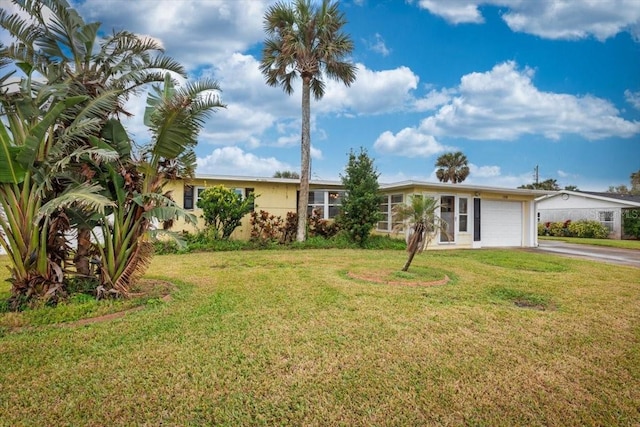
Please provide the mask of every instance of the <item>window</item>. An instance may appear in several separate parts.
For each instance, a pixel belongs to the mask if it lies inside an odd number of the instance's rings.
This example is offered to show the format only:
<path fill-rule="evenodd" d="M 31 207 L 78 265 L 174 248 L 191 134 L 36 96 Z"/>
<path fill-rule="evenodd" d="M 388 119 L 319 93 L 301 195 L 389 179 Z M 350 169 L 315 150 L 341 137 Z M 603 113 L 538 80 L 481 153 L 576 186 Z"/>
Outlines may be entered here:
<path fill-rule="evenodd" d="M 196 191 L 195 204 L 196 208 L 197 206 L 197 202 L 201 199 L 202 195 L 202 194 L 206 188 L 204 187 L 196 187 Z"/>
<path fill-rule="evenodd" d="M 450 243 L 455 241 L 455 228 L 454 224 L 455 220 L 455 196 L 441 196 L 440 201 L 440 217 L 443 222 L 443 227 L 440 231 L 440 243 Z"/>
<path fill-rule="evenodd" d="M 184 189 L 183 204 L 183 208 L 187 210 L 192 210 L 197 207 L 197 202 L 200 200 L 202 193 L 205 189 L 204 187 L 196 187 L 189 185 L 185 185 Z"/>
<path fill-rule="evenodd" d="M 334 219 L 339 213 L 345 192 L 343 191 L 315 190 L 317 191 L 309 191 L 309 199 L 307 211 L 307 215 L 312 215 L 315 211 L 322 219 Z"/>
<path fill-rule="evenodd" d="M 380 207 L 381 220 L 377 224 L 377 229 L 381 231 L 402 231 L 403 220 L 398 215 L 394 213 L 396 206 L 403 203 L 403 194 L 384 195 Z"/>
<path fill-rule="evenodd" d="M 184 189 L 184 193 L 183 204 L 184 209 L 191 210 L 197 208 L 197 203 L 201 198 L 202 194 L 206 189 L 206 187 L 196 187 L 188 185 L 185 185 Z M 254 188 L 234 188 L 233 190 L 236 194 L 240 195 L 243 199 L 254 193 Z M 252 211 L 254 209 L 255 203 L 252 207 Z"/>
<path fill-rule="evenodd" d="M 186 209 L 190 210 L 194 208 L 194 187 L 189 185 L 185 185 L 184 188 L 183 205 L 184 209 Z"/>
<path fill-rule="evenodd" d="M 610 233 L 614 231 L 614 212 L 612 211 L 600 211 L 599 213 L 598 211 L 599 218 L 599 222 L 608 229 Z"/>
<path fill-rule="evenodd" d="M 459 207 L 458 205 L 459 227 L 459 232 L 468 232 L 468 198 L 459 198 L 458 201 Z"/>
<path fill-rule="evenodd" d="M 244 191 L 244 197 L 246 198 L 253 194 L 254 194 L 255 191 L 254 188 L 245 188 Z M 254 202 L 251 206 L 251 211 L 254 211 L 255 207 L 255 200 L 254 198 Z"/>

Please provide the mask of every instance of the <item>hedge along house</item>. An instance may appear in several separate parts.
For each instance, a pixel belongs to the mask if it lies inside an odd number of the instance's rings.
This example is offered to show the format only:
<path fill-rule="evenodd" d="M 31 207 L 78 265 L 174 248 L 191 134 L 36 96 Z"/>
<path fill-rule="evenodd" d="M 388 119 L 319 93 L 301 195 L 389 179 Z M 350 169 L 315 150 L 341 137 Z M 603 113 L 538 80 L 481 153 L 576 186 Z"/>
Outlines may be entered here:
<path fill-rule="evenodd" d="M 625 218 L 640 215 L 640 196 L 634 195 L 610 193 L 561 190 L 561 191 L 537 198 L 538 214 L 538 223 L 557 222 L 588 220 L 598 221 L 610 231 L 609 238 L 616 239 L 624 239 L 623 224 Z"/>
<path fill-rule="evenodd" d="M 537 247 L 537 231 L 535 198 L 548 193 L 544 191 L 475 186 L 462 184 L 432 183 L 412 181 L 381 185 L 380 190 L 383 200 L 380 206 L 382 218 L 374 229 L 375 233 L 404 238 L 405 225 L 393 218 L 393 208 L 399 204 L 409 202 L 412 195 L 437 198 L 440 205 L 437 214 L 448 223 L 447 233 L 437 234 L 430 245 L 431 249 L 497 247 Z M 267 211 L 271 214 L 285 218 L 287 213 L 296 211 L 299 183 L 296 179 L 198 175 L 193 179 L 173 181 L 165 189 L 172 190 L 174 200 L 184 208 L 192 211 L 199 219 L 197 228 L 180 220 L 174 224 L 173 230 L 193 232 L 204 227 L 201 209 L 197 208 L 198 196 L 207 188 L 220 185 L 233 189 L 243 196 L 253 193 L 257 196 L 254 209 Z M 341 181 L 311 181 L 308 214 L 315 210 L 325 219 L 333 219 L 339 212 L 344 191 Z M 248 214 L 231 238 L 246 239 L 250 237 L 251 228 Z"/>

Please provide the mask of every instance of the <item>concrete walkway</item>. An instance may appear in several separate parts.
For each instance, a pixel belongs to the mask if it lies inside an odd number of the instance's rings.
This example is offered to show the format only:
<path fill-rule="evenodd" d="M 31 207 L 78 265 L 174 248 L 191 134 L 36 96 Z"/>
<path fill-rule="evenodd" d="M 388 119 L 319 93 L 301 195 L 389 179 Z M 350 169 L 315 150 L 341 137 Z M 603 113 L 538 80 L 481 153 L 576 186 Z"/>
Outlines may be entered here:
<path fill-rule="evenodd" d="M 533 250 L 543 252 L 554 253 L 560 255 L 616 264 L 631 266 L 640 268 L 640 251 L 631 249 L 623 249 L 581 244 L 573 244 L 560 241 L 550 240 L 539 240 L 539 247 Z"/>

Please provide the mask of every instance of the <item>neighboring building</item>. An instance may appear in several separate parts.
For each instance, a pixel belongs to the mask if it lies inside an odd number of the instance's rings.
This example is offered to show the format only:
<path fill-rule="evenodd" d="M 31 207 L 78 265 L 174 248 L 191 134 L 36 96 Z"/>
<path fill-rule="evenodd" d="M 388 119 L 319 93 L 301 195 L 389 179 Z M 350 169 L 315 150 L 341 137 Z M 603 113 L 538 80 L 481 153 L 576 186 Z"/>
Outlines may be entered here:
<path fill-rule="evenodd" d="M 537 199 L 538 213 L 538 223 L 586 220 L 593 220 L 598 221 L 610 230 L 609 238 L 620 239 L 624 237 L 622 224 L 625 215 L 639 214 L 640 210 L 640 196 L 612 193 L 575 191 L 561 190 L 561 191 L 541 197 Z"/>
<path fill-rule="evenodd" d="M 411 195 L 417 194 L 438 199 L 441 205 L 439 215 L 449 224 L 448 233 L 437 234 L 430 248 L 537 247 L 537 226 L 535 214 L 535 198 L 548 192 L 538 190 L 510 189 L 459 184 L 406 181 L 398 183 L 381 185 L 380 190 L 384 199 L 380 207 L 383 218 L 377 225 L 375 233 L 403 236 L 402 223 L 393 218 L 393 207 L 401 203 L 407 203 Z M 199 217 L 198 228 L 203 228 L 202 212 L 196 205 L 199 195 L 205 188 L 220 185 L 235 189 L 240 195 L 256 193 L 255 210 L 264 210 L 277 216 L 286 217 L 287 212 L 296 212 L 299 180 L 293 179 L 220 176 L 208 176 L 200 175 L 193 179 L 173 181 L 165 190 L 171 190 L 175 201 Z M 311 181 L 308 213 L 317 208 L 325 219 L 333 219 L 339 211 L 344 191 L 340 181 Z M 245 239 L 250 237 L 249 216 L 245 216 L 241 226 L 233 234 L 233 238 Z M 194 232 L 195 228 L 179 219 L 172 229 Z"/>

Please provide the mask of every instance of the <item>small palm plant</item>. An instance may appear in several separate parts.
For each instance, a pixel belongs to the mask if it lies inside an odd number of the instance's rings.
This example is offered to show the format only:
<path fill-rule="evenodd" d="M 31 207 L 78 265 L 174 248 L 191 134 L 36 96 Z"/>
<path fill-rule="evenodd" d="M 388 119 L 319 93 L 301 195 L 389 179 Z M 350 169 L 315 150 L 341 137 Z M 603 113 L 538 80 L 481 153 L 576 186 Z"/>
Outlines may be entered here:
<path fill-rule="evenodd" d="M 396 206 L 393 213 L 396 218 L 403 220 L 408 226 L 406 235 L 408 258 L 401 271 L 408 271 L 415 255 L 425 250 L 437 231 L 447 234 L 447 223 L 435 214 L 440 206 L 436 199 L 417 194 L 411 196 L 410 204 L 403 204 Z"/>

